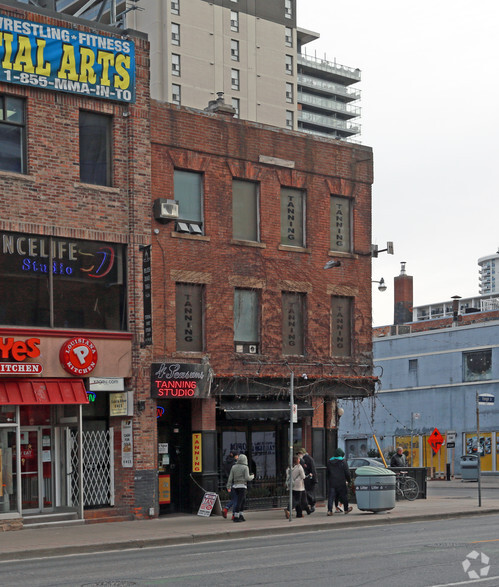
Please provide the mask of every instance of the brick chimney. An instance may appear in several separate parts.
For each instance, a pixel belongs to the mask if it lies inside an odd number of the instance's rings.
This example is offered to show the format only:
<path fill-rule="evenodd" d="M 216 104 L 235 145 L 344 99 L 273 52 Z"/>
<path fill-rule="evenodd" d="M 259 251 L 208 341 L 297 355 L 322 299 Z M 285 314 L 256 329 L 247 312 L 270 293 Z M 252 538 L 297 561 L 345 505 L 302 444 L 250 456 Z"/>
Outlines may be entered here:
<path fill-rule="evenodd" d="M 208 112 L 212 112 L 218 114 L 231 117 L 232 118 L 236 113 L 236 111 L 231 105 L 225 104 L 224 97 L 224 92 L 217 92 L 218 99 L 214 100 L 210 100 L 208 106 L 204 110 Z"/>
<path fill-rule="evenodd" d="M 403 324 L 413 321 L 413 277 L 406 274 L 405 266 L 407 262 L 401 262 L 401 270 L 400 275 L 394 278 L 394 324 Z"/>

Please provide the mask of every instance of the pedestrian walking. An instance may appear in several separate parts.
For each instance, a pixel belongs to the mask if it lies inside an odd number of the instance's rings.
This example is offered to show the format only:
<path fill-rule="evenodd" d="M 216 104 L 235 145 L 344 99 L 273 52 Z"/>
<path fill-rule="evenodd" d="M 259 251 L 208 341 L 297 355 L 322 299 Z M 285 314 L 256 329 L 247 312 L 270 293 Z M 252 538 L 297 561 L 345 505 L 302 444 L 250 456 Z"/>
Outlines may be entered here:
<path fill-rule="evenodd" d="M 307 502 L 308 505 L 307 514 L 312 514 L 315 510 L 315 506 L 316 502 L 315 491 L 318 481 L 315 463 L 314 459 L 308 454 L 305 448 L 301 448 L 297 453 L 301 460 L 300 463 L 305 471 L 305 478 L 304 482 Z"/>
<path fill-rule="evenodd" d="M 403 448 L 399 446 L 397 449 L 396 453 L 391 457 L 390 464 L 391 467 L 405 467 L 407 466 L 407 462 L 406 457 L 403 451 Z"/>
<path fill-rule="evenodd" d="M 292 487 L 292 506 L 296 511 L 296 518 L 303 518 L 303 509 L 309 513 L 309 509 L 306 496 L 304 480 L 306 476 L 303 468 L 300 462 L 301 460 L 300 456 L 296 454 L 290 478 L 289 466 L 286 473 L 287 479 L 291 479 Z M 286 518 L 290 518 L 290 512 L 286 507 L 285 511 Z"/>
<path fill-rule="evenodd" d="M 329 489 L 328 500 L 328 507 L 327 516 L 333 516 L 333 503 L 337 497 L 344 507 L 344 513 L 347 514 L 351 512 L 353 508 L 349 506 L 348 497 L 348 484 L 351 480 L 350 472 L 347 464 L 344 458 L 345 454 L 342 449 L 337 448 L 333 457 L 330 458 L 327 464 L 327 476 Z"/>
<path fill-rule="evenodd" d="M 247 482 L 254 480 L 254 475 L 249 472 L 247 455 L 241 454 L 236 463 L 232 466 L 227 483 L 227 492 L 235 494 L 236 502 L 233 510 L 234 514 L 233 519 L 234 522 L 242 522 L 246 521 L 243 515 L 246 500 Z"/>
<path fill-rule="evenodd" d="M 233 449 L 226 458 L 223 467 L 226 480 L 228 480 L 232 467 L 237 461 L 239 457 L 239 450 Z M 224 518 L 227 518 L 228 513 L 231 509 L 235 510 L 236 496 L 236 492 L 231 492 L 229 501 L 223 509 L 222 514 Z"/>

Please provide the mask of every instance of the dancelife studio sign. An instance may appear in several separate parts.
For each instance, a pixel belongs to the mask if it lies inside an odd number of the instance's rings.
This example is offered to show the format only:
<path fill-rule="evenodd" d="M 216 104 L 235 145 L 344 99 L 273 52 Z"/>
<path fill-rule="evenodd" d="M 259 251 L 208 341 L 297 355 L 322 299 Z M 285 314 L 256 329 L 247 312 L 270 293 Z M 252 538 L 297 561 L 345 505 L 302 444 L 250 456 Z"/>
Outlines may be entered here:
<path fill-rule="evenodd" d="M 0 81 L 34 87 L 131 103 L 135 102 L 135 44 L 127 39 L 110 37 L 7 17 L 0 13 Z"/>

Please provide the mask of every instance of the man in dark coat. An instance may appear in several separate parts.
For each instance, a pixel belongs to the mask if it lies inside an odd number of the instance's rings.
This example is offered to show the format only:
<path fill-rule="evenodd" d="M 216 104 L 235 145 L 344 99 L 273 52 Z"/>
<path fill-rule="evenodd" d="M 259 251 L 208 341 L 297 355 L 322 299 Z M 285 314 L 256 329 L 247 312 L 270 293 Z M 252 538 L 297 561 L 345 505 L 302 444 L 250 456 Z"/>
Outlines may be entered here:
<path fill-rule="evenodd" d="M 308 505 L 307 513 L 310 514 L 315 511 L 316 498 L 315 497 L 315 488 L 318 482 L 314 459 L 307 453 L 306 449 L 303 448 L 298 450 L 297 454 L 300 458 L 300 463 L 305 471 L 305 480 L 304 480 L 306 496 Z"/>
<path fill-rule="evenodd" d="M 344 506 L 344 513 L 347 514 L 353 509 L 348 502 L 348 489 L 347 485 L 351 480 L 350 472 L 347 464 L 344 458 L 345 454 L 343 450 L 338 447 L 335 452 L 333 457 L 330 458 L 327 464 L 327 475 L 329 490 L 327 516 L 333 516 L 333 505 L 336 495 Z"/>

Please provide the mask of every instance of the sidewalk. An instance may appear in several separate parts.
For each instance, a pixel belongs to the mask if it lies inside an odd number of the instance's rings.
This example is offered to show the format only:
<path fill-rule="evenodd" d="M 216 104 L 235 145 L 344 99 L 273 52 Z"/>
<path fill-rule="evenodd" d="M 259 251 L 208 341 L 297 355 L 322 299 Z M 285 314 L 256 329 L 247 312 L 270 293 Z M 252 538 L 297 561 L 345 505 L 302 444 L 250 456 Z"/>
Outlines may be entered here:
<path fill-rule="evenodd" d="M 361 512 L 354 503 L 351 514 L 336 514 L 327 518 L 325 505 L 319 504 L 314 514 L 290 521 L 286 519 L 283 510 L 247 511 L 245 523 L 234 524 L 231 520 L 216 516 L 208 518 L 187 514 L 166 516 L 159 519 L 32 529 L 6 532 L 0 535 L 0 561 L 46 556 L 99 552 L 151 546 L 162 546 L 280 534 L 291 532 L 309 532 L 343 526 L 351 527 L 465 516 L 485 515 L 499 512 L 499 496 L 490 498 L 482 493 L 482 507 L 478 507 L 477 483 L 462 485 L 457 480 L 446 484 L 437 481 L 428 483 L 429 496 L 426 500 L 406 501 L 397 501 L 394 509 L 384 513 Z M 432 486 L 435 482 L 439 497 L 432 496 Z"/>

